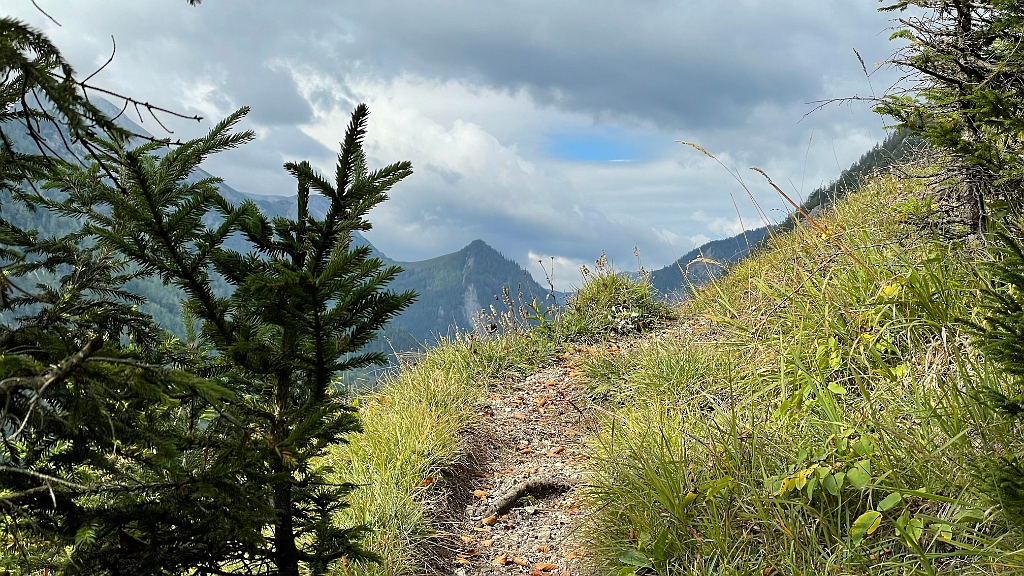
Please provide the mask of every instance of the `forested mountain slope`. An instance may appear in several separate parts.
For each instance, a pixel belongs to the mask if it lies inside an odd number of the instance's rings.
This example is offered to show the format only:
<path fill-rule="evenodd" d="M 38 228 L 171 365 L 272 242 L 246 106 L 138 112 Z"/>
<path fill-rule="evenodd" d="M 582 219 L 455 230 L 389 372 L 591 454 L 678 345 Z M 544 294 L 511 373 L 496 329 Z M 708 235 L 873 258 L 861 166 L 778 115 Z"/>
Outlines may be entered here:
<path fill-rule="evenodd" d="M 447 334 L 452 328 L 471 329 L 480 311 L 493 307 L 500 312 L 508 308 L 495 298 L 503 296 L 503 289 L 507 287 L 511 298 L 518 303 L 521 293 L 523 302 L 530 303 L 534 297 L 543 302 L 546 292 L 528 272 L 481 240 L 477 240 L 457 252 L 418 262 L 396 262 L 405 270 L 393 284 L 395 290 L 415 289 L 419 294 L 419 300 L 394 321 L 393 325 L 404 329 L 421 342 L 431 343 L 435 334 Z"/>

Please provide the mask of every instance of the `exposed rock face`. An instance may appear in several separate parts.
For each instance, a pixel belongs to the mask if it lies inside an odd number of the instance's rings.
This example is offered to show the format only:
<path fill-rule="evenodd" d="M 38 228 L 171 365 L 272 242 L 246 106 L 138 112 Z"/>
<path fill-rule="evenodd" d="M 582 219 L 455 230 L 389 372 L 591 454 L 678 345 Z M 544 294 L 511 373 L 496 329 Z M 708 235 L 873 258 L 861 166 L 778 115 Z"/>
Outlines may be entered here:
<path fill-rule="evenodd" d="M 463 321 L 465 322 L 464 326 L 471 327 L 480 311 L 484 308 L 480 301 L 474 284 L 469 283 L 463 295 L 463 306 L 462 311 L 464 316 Z"/>

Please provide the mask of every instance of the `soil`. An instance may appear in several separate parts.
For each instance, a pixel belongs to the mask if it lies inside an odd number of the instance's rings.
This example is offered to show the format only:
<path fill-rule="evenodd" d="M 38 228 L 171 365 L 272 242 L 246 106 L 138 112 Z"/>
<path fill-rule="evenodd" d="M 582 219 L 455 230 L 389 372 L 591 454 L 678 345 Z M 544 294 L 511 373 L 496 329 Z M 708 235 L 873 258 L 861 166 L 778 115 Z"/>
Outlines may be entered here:
<path fill-rule="evenodd" d="M 591 402 L 579 377 L 578 364 L 585 355 L 621 352 L 622 346 L 613 342 L 603 348 L 581 347 L 560 357 L 555 364 L 525 378 L 512 378 L 492 383 L 487 401 L 479 410 L 479 422 L 466 442 L 472 457 L 469 464 L 457 467 L 447 481 L 451 493 L 444 501 L 445 510 L 431 511 L 443 531 L 435 542 L 435 572 L 460 576 L 531 574 L 535 576 L 573 576 L 593 573 L 592 561 L 583 544 L 580 530 L 583 514 L 579 493 L 591 464 L 584 443 L 596 427 L 598 408 Z"/>

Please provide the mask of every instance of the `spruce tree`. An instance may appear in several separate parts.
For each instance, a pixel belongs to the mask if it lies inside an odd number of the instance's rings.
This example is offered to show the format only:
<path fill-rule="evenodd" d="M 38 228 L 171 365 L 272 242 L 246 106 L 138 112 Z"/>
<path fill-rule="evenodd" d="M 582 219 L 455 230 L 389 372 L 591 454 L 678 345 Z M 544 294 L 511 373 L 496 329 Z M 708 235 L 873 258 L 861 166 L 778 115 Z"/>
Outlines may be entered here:
<path fill-rule="evenodd" d="M 370 228 L 365 212 L 384 199 L 387 189 L 410 172 L 407 163 L 369 172 L 360 145 L 365 129 L 366 108 L 357 109 L 332 185 L 305 164 L 288 165 L 299 181 L 299 218 L 268 221 L 250 204 L 231 208 L 216 192 L 217 180 L 188 181 L 201 158 L 244 142 L 250 134 L 227 134 L 237 116 L 217 126 L 209 136 L 168 151 L 168 142 L 139 143 L 90 103 L 86 86 L 44 35 L 13 19 L 1 18 L 0 31 L 0 185 L 9 203 L 88 219 L 84 230 L 52 238 L 8 224 L 0 210 L 0 545 L 0 567 L 22 575 L 47 570 L 70 574 L 297 573 L 300 565 L 322 574 L 335 559 L 363 555 L 356 542 L 361 527 L 339 528 L 333 519 L 350 487 L 325 483 L 328 470 L 315 467 L 315 456 L 359 427 L 353 411 L 333 385 L 338 372 L 382 361 L 382 356 L 359 351 L 388 320 L 411 302 L 412 294 L 393 294 L 382 289 L 398 272 L 351 245 L 351 232 Z M 133 278 L 155 273 L 187 290 L 190 314 L 202 327 L 197 339 L 184 343 L 172 340 L 136 309 L 141 299 L 124 288 Z M 307 208 L 311 190 L 329 196 L 333 206 L 325 219 L 310 218 Z M 221 245 L 230 234 L 242 234 L 254 244 L 251 255 L 224 250 Z M 213 295 L 211 274 L 229 279 L 236 290 L 230 299 Z M 55 194 L 42 194 L 37 185 L 47 177 Z M 94 164 L 80 167 L 83 149 Z"/>
<path fill-rule="evenodd" d="M 896 52 L 890 62 L 907 75 L 899 90 L 883 97 L 875 111 L 895 119 L 897 127 L 911 131 L 946 153 L 951 161 L 951 169 L 946 176 L 955 182 L 950 200 L 956 209 L 947 222 L 962 225 L 967 233 L 976 234 L 982 230 L 987 212 L 986 201 L 1009 199 L 1015 202 L 1023 200 L 1018 190 L 1024 171 L 1024 58 L 1019 48 L 1024 40 L 1024 6 L 1017 0 L 991 0 L 983 3 L 960 0 L 901 0 L 880 9 L 886 11 L 912 12 L 897 20 L 898 29 L 891 37 L 909 42 Z"/>
<path fill-rule="evenodd" d="M 1000 371 L 1000 389 L 975 387 L 975 399 L 983 406 L 993 409 L 1018 428 L 1024 419 L 1024 368 L 1024 247 L 1018 234 L 1003 233 L 998 235 L 992 245 L 997 259 L 984 267 L 990 279 L 987 288 L 982 292 L 981 305 L 984 315 L 981 323 L 968 323 L 968 328 L 974 335 L 974 344 Z M 979 465 L 983 477 L 984 485 L 1000 508 L 1010 527 L 1024 535 L 1024 455 L 1009 441 L 1004 448 L 1005 453 Z"/>
<path fill-rule="evenodd" d="M 99 168 L 67 168 L 60 180 L 69 197 L 59 209 L 88 219 L 84 230 L 100 247 L 128 258 L 143 270 L 179 287 L 187 294 L 186 312 L 200 327 L 190 354 L 194 369 L 232 392 L 217 410 L 202 415 L 201 427 L 218 438 L 217 458 L 239 479 L 239 493 L 220 505 L 270 511 L 259 530 L 234 535 L 224 555 L 196 568 L 202 573 L 216 573 L 227 565 L 243 573 L 298 575 L 301 568 L 320 575 L 337 559 L 370 556 L 357 545 L 363 527 L 338 527 L 335 519 L 351 486 L 330 484 L 328 469 L 317 463 L 328 446 L 359 430 L 357 415 L 334 380 L 341 372 L 384 362 L 383 353 L 362 351 L 388 321 L 412 303 L 413 292 L 397 294 L 385 289 L 401 269 L 385 265 L 364 246 L 353 246 L 352 233 L 371 229 L 366 213 L 387 198 L 387 191 L 412 172 L 407 161 L 370 171 L 362 146 L 369 111 L 362 104 L 355 109 L 331 181 L 319 174 L 306 162 L 284 166 L 297 179 L 297 217 L 267 219 L 251 201 L 232 207 L 217 193 L 215 178 L 190 182 L 189 177 L 208 154 L 243 143 L 251 135 L 229 133 L 245 112 L 244 108 L 217 126 L 209 135 L 158 156 L 155 143 L 132 148 L 126 138 L 96 144 L 121 164 L 113 181 L 99 177 Z M 325 216 L 319 219 L 309 212 L 310 193 L 321 194 L 331 202 Z M 225 240 L 238 233 L 252 246 L 245 254 L 224 247 Z M 230 296 L 217 296 L 210 283 L 218 275 L 234 288 Z"/>
<path fill-rule="evenodd" d="M 135 522 L 157 518 L 154 494 L 181 494 L 174 484 L 196 476 L 180 457 L 193 440 L 180 415 L 207 406 L 225 391 L 170 364 L 164 336 L 150 318 L 136 309 L 141 299 L 124 288 L 140 272 L 119 256 L 76 233 L 49 236 L 9 224 L 4 209 L 46 210 L 47 199 L 39 192 L 39 183 L 98 135 L 124 138 L 127 134 L 90 103 L 72 68 L 45 36 L 15 19 L 0 17 L 0 191 L 6 200 L 0 207 L 0 568 L 28 575 L 42 570 L 96 574 L 124 573 L 109 560 L 118 555 L 136 573 L 159 573 L 180 566 L 178 550 L 156 550 Z M 188 521 L 182 523 L 177 543 L 188 542 Z M 196 514 L 194 524 L 205 519 Z"/>

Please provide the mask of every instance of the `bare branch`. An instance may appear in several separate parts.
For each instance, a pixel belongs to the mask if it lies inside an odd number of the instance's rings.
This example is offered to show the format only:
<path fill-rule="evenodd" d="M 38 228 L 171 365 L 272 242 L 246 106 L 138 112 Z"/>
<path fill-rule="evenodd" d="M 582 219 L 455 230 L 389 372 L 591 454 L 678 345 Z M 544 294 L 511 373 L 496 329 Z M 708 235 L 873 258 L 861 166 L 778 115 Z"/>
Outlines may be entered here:
<path fill-rule="evenodd" d="M 59 27 L 63 26 L 57 21 L 49 14 L 45 11 L 37 4 L 36 0 L 31 0 L 31 2 L 36 9 L 52 22 Z"/>
<path fill-rule="evenodd" d="M 30 377 L 11 377 L 0 381 L 0 394 L 5 394 L 18 389 L 35 389 L 37 397 L 48 387 L 53 384 L 65 380 L 75 368 L 79 366 L 103 346 L 104 341 L 102 336 L 96 335 L 86 345 L 72 356 L 38 376 Z"/>
<path fill-rule="evenodd" d="M 102 65 L 95 71 L 83 80 L 81 81 L 82 85 L 86 83 L 98 74 L 108 66 L 113 60 L 116 53 L 116 41 L 113 35 L 111 35 L 112 45 L 112 51 L 106 62 Z"/>

